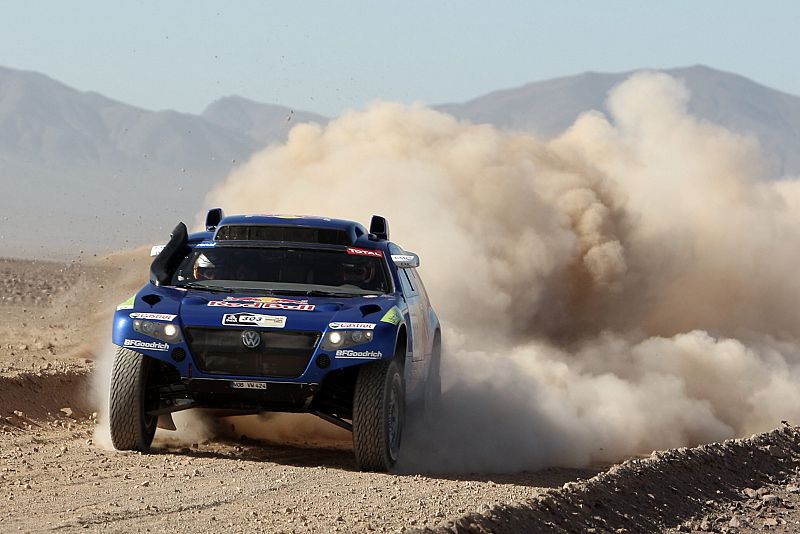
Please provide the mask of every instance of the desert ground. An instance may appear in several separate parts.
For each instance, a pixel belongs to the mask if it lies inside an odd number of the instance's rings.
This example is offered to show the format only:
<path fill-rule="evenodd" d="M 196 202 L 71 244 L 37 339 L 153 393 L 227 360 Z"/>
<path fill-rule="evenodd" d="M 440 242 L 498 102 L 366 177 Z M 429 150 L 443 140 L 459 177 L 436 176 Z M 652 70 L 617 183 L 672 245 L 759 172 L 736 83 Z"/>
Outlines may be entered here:
<path fill-rule="evenodd" d="M 800 429 L 787 423 L 766 434 L 695 447 L 655 452 L 614 465 L 546 469 L 538 472 L 437 474 L 420 472 L 362 473 L 355 471 L 347 436 L 328 424 L 301 417 L 211 421 L 199 415 L 186 415 L 177 434 L 159 430 L 152 454 L 112 451 L 102 431 L 102 368 L 108 357 L 111 311 L 145 280 L 147 257 L 140 251 L 81 262 L 63 263 L 0 258 L 0 531 L 224 532 L 694 532 L 795 532 L 800 530 Z"/>

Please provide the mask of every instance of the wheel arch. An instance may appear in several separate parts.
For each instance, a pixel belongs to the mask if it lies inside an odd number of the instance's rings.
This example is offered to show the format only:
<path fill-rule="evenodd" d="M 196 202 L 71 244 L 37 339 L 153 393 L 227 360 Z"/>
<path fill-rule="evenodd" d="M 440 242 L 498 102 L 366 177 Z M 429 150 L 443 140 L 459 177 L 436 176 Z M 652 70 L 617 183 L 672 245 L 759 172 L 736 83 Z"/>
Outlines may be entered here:
<path fill-rule="evenodd" d="M 408 354 L 408 331 L 405 323 L 399 325 L 396 338 L 394 358 L 403 368 L 405 365 L 405 361 Z"/>

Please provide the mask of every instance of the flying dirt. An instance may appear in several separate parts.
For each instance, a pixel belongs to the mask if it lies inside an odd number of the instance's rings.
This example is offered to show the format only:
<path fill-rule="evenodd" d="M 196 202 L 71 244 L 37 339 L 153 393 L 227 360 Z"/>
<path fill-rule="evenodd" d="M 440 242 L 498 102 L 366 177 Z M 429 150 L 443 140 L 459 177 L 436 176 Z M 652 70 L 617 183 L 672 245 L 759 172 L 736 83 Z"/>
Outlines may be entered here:
<path fill-rule="evenodd" d="M 444 327 L 444 413 L 434 434 L 411 439 L 404 468 L 440 471 L 511 471 L 555 465 L 577 466 L 623 458 L 643 451 L 720 440 L 774 427 L 781 419 L 797 420 L 800 414 L 798 320 L 799 283 L 794 271 L 800 257 L 800 189 L 797 178 L 765 176 L 756 140 L 696 119 L 687 113 L 688 92 L 681 82 L 663 74 L 641 72 L 610 92 L 607 117 L 597 111 L 584 114 L 562 136 L 549 141 L 465 122 L 421 106 L 378 103 L 365 110 L 348 112 L 325 127 L 307 123 L 293 128 L 286 144 L 265 148 L 208 195 L 207 204 L 233 212 L 316 213 L 367 220 L 372 213 L 384 214 L 411 249 L 421 254 L 423 272 Z"/>

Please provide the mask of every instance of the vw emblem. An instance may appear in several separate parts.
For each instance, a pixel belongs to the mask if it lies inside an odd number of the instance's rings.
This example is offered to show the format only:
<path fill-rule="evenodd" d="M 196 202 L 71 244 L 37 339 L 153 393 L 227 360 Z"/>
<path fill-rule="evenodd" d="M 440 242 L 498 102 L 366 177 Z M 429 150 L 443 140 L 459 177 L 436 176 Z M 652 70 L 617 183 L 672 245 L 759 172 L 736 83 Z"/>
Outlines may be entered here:
<path fill-rule="evenodd" d="M 242 342 L 244 346 L 252 349 L 256 348 L 260 345 L 261 341 L 260 335 L 256 332 L 251 330 L 245 330 L 241 335 Z"/>

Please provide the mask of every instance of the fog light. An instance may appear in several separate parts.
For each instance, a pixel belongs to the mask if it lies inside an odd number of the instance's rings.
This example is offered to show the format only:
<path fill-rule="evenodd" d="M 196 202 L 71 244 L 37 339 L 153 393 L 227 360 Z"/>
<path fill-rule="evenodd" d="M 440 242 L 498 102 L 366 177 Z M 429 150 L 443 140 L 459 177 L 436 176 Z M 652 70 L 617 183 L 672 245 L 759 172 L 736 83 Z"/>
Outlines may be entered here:
<path fill-rule="evenodd" d="M 186 354 L 185 350 L 179 347 L 177 348 L 176 348 L 171 352 L 171 356 L 173 360 L 177 362 L 181 362 L 185 359 L 186 355 Z"/>

